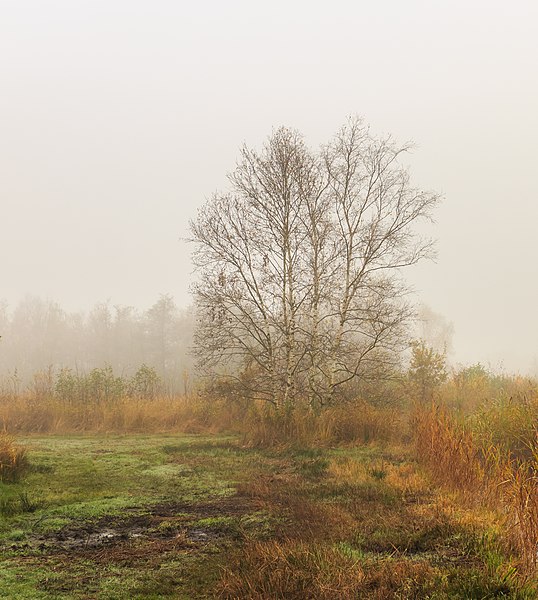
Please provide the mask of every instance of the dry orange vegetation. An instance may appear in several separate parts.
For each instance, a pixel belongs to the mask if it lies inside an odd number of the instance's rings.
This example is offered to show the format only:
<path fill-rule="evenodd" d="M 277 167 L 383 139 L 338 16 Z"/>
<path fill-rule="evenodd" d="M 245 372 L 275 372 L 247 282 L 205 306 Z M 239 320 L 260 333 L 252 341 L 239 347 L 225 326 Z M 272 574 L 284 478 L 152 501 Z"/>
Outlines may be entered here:
<path fill-rule="evenodd" d="M 538 401 L 533 382 L 516 378 L 494 379 L 479 371 L 464 376 L 453 376 L 430 392 L 434 402 L 417 405 L 407 400 L 382 406 L 359 400 L 316 412 L 304 405 L 277 411 L 265 405 L 200 396 L 192 397 L 123 398 L 85 403 L 31 395 L 0 399 L 0 424 L 11 433 L 26 434 L 211 434 L 231 433 L 234 437 L 223 450 L 241 458 L 234 476 L 236 501 L 257 515 L 266 515 L 254 534 L 239 527 L 235 542 L 216 548 L 218 578 L 212 580 L 210 592 L 191 597 L 323 599 L 342 598 L 478 598 L 487 597 L 534 598 L 536 593 L 536 550 L 538 539 Z M 25 451 L 7 434 L 1 438 L 0 456 L 5 480 L 25 470 Z M 138 550 L 146 556 L 150 549 L 117 547 L 112 555 L 136 558 Z M 203 517 L 222 529 L 231 517 L 227 514 Z M 197 469 L 218 457 L 197 456 Z M 176 544 L 169 557 L 186 549 Z"/>
<path fill-rule="evenodd" d="M 25 448 L 16 444 L 12 436 L 5 433 L 0 433 L 0 481 L 5 482 L 13 482 L 18 480 L 27 468 L 28 464 Z"/>
<path fill-rule="evenodd" d="M 415 424 L 416 432 L 416 455 L 424 463 L 437 482 L 459 492 L 464 502 L 476 505 L 483 504 L 499 509 L 506 540 L 514 547 L 521 559 L 521 569 L 529 573 L 536 571 L 538 540 L 538 442 L 535 432 L 527 441 L 527 456 L 515 456 L 508 450 L 491 443 L 484 445 L 470 427 L 466 427 L 444 410 L 433 408 L 429 410 L 422 410 L 417 416 Z"/>

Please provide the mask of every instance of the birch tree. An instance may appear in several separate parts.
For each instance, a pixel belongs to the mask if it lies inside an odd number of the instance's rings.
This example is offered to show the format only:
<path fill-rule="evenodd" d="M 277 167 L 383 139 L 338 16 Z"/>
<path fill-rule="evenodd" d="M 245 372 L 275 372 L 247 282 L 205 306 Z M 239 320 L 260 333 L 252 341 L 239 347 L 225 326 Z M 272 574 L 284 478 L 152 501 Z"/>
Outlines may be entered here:
<path fill-rule="evenodd" d="M 235 170 L 229 177 L 230 191 L 216 194 L 201 208 L 191 226 L 192 240 L 196 245 L 194 260 L 200 275 L 194 288 L 198 316 L 195 341 L 199 362 L 211 375 L 236 380 L 243 395 L 255 399 L 265 399 L 279 406 L 292 404 L 302 397 L 319 405 L 334 403 L 344 395 L 347 383 L 379 370 L 379 365 L 394 360 L 410 310 L 405 301 L 406 289 L 400 272 L 430 254 L 431 242 L 415 233 L 416 222 L 429 218 L 439 196 L 412 187 L 408 171 L 399 164 L 399 157 L 409 146 L 396 146 L 390 138 L 376 139 L 359 119 L 350 120 L 327 145 L 316 151 L 309 150 L 299 132 L 282 127 L 272 134 L 260 152 L 244 147 Z"/>

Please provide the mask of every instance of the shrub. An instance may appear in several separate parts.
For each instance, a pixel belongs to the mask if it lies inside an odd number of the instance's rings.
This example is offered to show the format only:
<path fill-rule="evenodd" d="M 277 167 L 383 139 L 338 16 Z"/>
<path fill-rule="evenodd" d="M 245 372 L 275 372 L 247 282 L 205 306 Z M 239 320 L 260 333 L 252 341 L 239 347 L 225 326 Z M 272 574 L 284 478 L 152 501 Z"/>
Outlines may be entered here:
<path fill-rule="evenodd" d="M 411 343 L 412 355 L 410 367 L 408 373 L 408 381 L 412 392 L 423 404 L 433 399 L 434 393 L 447 378 L 446 363 L 446 357 L 444 353 L 435 352 L 433 348 L 429 347 L 423 341 L 417 340 Z"/>
<path fill-rule="evenodd" d="M 56 379 L 55 390 L 56 396 L 65 403 L 80 403 L 84 404 L 113 402 L 117 401 L 125 395 L 126 387 L 126 381 L 121 377 L 115 376 L 110 366 L 106 366 L 102 368 L 94 368 L 87 374 L 82 374 L 74 373 L 71 369 L 67 368 L 60 370 Z"/>
<path fill-rule="evenodd" d="M 127 387 L 127 391 L 130 396 L 143 399 L 153 399 L 159 395 L 163 389 L 162 381 L 154 367 L 150 367 L 143 363 L 128 383 Z"/>

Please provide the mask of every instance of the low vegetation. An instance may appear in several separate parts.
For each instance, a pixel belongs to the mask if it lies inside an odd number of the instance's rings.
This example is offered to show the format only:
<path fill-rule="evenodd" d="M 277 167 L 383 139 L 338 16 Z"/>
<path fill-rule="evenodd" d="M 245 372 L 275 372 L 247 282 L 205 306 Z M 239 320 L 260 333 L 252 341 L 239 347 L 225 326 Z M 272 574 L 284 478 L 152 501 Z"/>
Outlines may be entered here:
<path fill-rule="evenodd" d="M 184 398 L 123 393 L 117 397 L 61 397 L 57 391 L 39 396 L 32 392 L 0 401 L 1 425 L 11 433 L 1 437 L 2 466 L 0 513 L 1 598 L 265 598 L 453 599 L 509 598 L 530 600 L 538 595 L 536 552 L 538 537 L 538 399 L 535 382 L 516 377 L 495 377 L 479 366 L 445 375 L 437 355 L 430 353 L 419 354 L 407 375 L 385 387 L 386 393 L 319 410 L 306 403 L 278 410 L 226 394 L 202 393 Z"/>
<path fill-rule="evenodd" d="M 348 445 L 331 448 L 245 448 L 236 436 L 167 435 L 30 437 L 25 439 L 33 462 L 25 479 L 1 489 L 13 501 L 0 519 L 1 569 L 0 596 L 12 598 L 293 598 L 483 598 L 487 597 L 534 598 L 532 583 L 517 574 L 517 557 L 503 546 L 499 521 L 488 508 L 462 505 L 457 496 L 432 487 L 430 480 L 407 448 L 391 444 Z"/>
<path fill-rule="evenodd" d="M 537 564 L 538 530 L 538 441 L 536 428 L 538 421 L 534 420 L 534 428 L 525 422 L 517 438 L 518 443 L 515 447 L 494 441 L 499 433 L 503 440 L 512 435 L 514 430 L 504 432 L 495 430 L 496 413 L 487 413 L 469 424 L 460 422 L 444 410 L 434 409 L 421 411 L 416 418 L 416 454 L 420 461 L 427 465 L 429 471 L 437 482 L 460 493 L 464 502 L 475 504 L 483 503 L 497 509 L 503 516 L 501 520 L 505 539 L 520 557 L 519 567 L 522 572 L 535 573 Z M 494 419 L 489 424 L 484 420 L 488 415 Z M 509 404 L 503 411 L 513 412 Z M 517 427 L 517 421 L 511 425 Z"/>
<path fill-rule="evenodd" d="M 25 448 L 16 444 L 14 438 L 6 433 L 0 433 L 0 482 L 17 482 L 27 469 L 28 463 Z"/>

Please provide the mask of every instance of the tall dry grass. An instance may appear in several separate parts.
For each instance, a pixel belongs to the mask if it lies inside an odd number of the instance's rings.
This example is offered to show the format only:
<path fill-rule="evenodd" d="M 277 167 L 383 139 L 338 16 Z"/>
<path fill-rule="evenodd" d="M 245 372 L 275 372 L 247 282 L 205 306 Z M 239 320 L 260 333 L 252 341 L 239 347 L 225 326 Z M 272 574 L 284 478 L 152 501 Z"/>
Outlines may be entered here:
<path fill-rule="evenodd" d="M 440 387 L 436 392 L 437 397 L 442 405 L 468 415 L 479 413 L 485 410 L 502 408 L 503 412 L 509 405 L 518 409 L 526 405 L 538 402 L 538 380 L 517 375 L 495 374 L 479 364 L 453 371 L 448 379 Z"/>
<path fill-rule="evenodd" d="M 0 482 L 17 482 L 28 468 L 28 461 L 25 447 L 17 445 L 14 438 L 6 433 L 0 433 Z"/>
<path fill-rule="evenodd" d="M 339 406 L 327 408 L 320 413 L 313 410 L 307 405 L 297 406 L 292 409 L 276 410 L 265 405 L 253 405 L 241 424 L 244 440 L 247 445 L 262 447 L 289 446 L 328 446 L 342 444 L 381 442 L 398 439 L 404 426 L 402 416 L 396 409 L 385 407 L 375 407 L 364 401 L 357 400 Z"/>
<path fill-rule="evenodd" d="M 223 401 L 183 397 L 163 397 L 152 399 L 123 398 L 114 402 L 81 404 L 82 403 L 67 403 L 54 398 L 48 398 L 37 401 L 33 396 L 20 396 L 0 403 L 0 427 L 12 433 L 28 434 L 33 433 L 51 434 L 82 433 L 213 433 L 232 431 L 240 419 L 238 415 L 239 407 Z"/>
<path fill-rule="evenodd" d="M 229 600 L 241 599 L 260 600 L 302 600 L 306 599 L 327 600 L 386 600 L 390 598 L 429 598 L 434 590 L 435 569 L 425 561 L 415 560 L 395 559 L 368 563 L 358 558 L 345 544 L 307 543 L 294 540 L 249 543 L 237 556 L 232 557 L 231 566 L 223 570 L 216 597 Z"/>
<path fill-rule="evenodd" d="M 230 568 L 224 570 L 219 584 L 218 597 L 227 599 L 246 598 L 254 600 L 265 600 L 281 598 L 297 599 L 310 598 L 326 600 L 358 598 L 364 587 L 365 573 L 360 562 L 350 556 L 345 555 L 336 548 L 329 545 L 287 541 L 283 542 L 273 541 L 262 543 L 254 542 L 245 547 Z"/>
<path fill-rule="evenodd" d="M 298 406 L 293 409 L 276 410 L 263 404 L 240 404 L 236 402 L 205 397 L 163 397 L 148 399 L 125 397 L 113 402 L 71 403 L 52 397 L 36 399 L 32 394 L 0 400 L 0 427 L 12 433 L 23 434 L 35 433 L 52 434 L 105 432 L 116 433 L 209 433 L 232 432 L 241 434 L 245 445 L 256 447 L 297 446 L 328 446 L 342 444 L 365 443 L 394 440 L 401 434 L 402 417 L 395 409 L 374 407 L 366 402 L 359 401 L 327 409 L 318 414 L 306 406 Z"/>
<path fill-rule="evenodd" d="M 489 495 L 494 489 L 489 481 L 483 453 L 476 443 L 472 431 L 459 426 L 454 417 L 445 409 L 434 406 L 430 408 L 420 408 L 416 410 L 413 421 L 414 438 L 416 455 L 420 461 L 427 466 L 438 482 L 442 484 L 474 497 Z"/>
<path fill-rule="evenodd" d="M 536 448 L 532 460 L 521 462 L 510 459 L 500 465 L 502 469 L 500 473 L 502 480 L 499 484 L 502 500 L 508 511 L 507 518 L 510 538 L 528 570 L 536 572 L 538 568 L 538 448 Z"/>
<path fill-rule="evenodd" d="M 534 437 L 527 440 L 528 452 L 525 456 L 514 456 L 510 449 L 491 442 L 492 437 L 486 438 L 482 436 L 487 424 L 481 423 L 479 435 L 465 422 L 439 407 L 418 409 L 414 419 L 415 447 L 418 460 L 424 464 L 437 482 L 460 493 L 467 501 L 489 505 L 498 510 L 504 523 L 505 539 L 520 556 L 522 571 L 535 573 L 538 565 L 538 446 Z"/>

